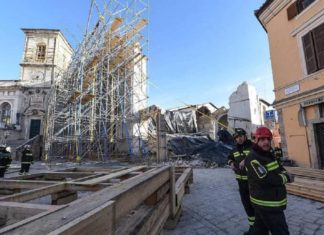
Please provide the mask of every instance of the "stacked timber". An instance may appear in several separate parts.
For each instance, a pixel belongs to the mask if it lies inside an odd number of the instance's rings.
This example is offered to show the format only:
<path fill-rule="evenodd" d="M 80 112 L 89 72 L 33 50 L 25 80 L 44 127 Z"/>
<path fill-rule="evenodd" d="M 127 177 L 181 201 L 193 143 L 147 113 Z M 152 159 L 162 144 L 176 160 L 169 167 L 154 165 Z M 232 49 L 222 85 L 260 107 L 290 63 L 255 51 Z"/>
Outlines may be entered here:
<path fill-rule="evenodd" d="M 288 193 L 315 200 L 319 201 L 324 202 L 324 172 L 323 170 L 315 169 L 309 169 L 297 167 L 286 167 L 289 173 L 295 175 L 295 181 L 292 183 L 286 185 L 286 186 Z"/>
<path fill-rule="evenodd" d="M 176 168 L 168 166 L 158 167 L 136 166 L 129 168 L 114 169 L 96 168 L 85 168 L 69 169 L 63 172 L 39 173 L 32 175 L 17 177 L 0 181 L 0 187 L 7 192 L 0 192 L 0 234 L 52 234 L 76 234 L 80 235 L 87 234 L 160 234 L 167 221 L 175 221 L 181 210 L 181 205 L 184 194 L 189 192 L 189 185 L 192 181 L 192 168 Z M 43 198 L 53 199 L 47 205 L 38 203 Z M 79 198 L 79 193 L 87 192 L 87 196 Z"/>

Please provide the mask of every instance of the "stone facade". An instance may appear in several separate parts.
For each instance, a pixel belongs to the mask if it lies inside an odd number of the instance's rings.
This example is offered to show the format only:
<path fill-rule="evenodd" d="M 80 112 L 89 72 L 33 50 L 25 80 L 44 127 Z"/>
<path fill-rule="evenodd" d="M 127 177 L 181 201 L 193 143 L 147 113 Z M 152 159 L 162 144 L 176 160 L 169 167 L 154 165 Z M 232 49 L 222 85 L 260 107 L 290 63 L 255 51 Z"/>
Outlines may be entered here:
<path fill-rule="evenodd" d="M 47 104 L 53 81 L 66 69 L 71 59 L 73 50 L 62 34 L 59 30 L 45 29 L 22 29 L 25 34 L 25 44 L 22 58 L 20 76 L 19 80 L 4 81 L 0 81 L 0 107 L 1 111 L 0 122 L 0 132 L 2 137 L 1 141 L 9 143 L 12 147 L 16 147 L 33 137 L 38 135 L 42 135 L 43 127 L 45 119 Z"/>

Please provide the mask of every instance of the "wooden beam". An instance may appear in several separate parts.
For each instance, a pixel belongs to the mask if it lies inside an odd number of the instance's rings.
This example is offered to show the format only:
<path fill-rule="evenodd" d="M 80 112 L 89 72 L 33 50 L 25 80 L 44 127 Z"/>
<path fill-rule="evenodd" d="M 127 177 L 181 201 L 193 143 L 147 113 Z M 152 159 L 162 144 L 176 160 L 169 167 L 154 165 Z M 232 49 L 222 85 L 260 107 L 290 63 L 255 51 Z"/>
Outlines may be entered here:
<path fill-rule="evenodd" d="M 114 201 L 109 201 L 104 204 L 93 210 L 92 210 L 78 218 L 55 230 L 48 235 L 78 235 L 99 234 L 97 235 L 105 234 L 110 235 L 114 234 L 115 228 L 114 229 L 115 224 L 115 220 L 114 215 L 115 214 Z"/>
<path fill-rule="evenodd" d="M 0 201 L 22 202 L 28 201 L 57 192 L 62 191 L 65 189 L 65 184 L 63 183 L 59 183 L 61 184 L 58 184 L 42 187 L 36 189 L 30 190 L 20 193 L 8 196 L 2 197 L 1 196 Z"/>
<path fill-rule="evenodd" d="M 182 200 L 185 193 L 185 188 L 188 183 L 189 180 L 191 175 L 192 175 L 192 168 L 187 168 L 183 173 L 177 180 L 175 184 L 175 188 L 176 202 L 176 212 L 178 211 L 182 203 Z"/>
<path fill-rule="evenodd" d="M 120 177 L 129 173 L 133 171 L 138 171 L 146 168 L 146 166 L 136 166 L 138 167 L 133 167 L 129 169 L 124 170 L 110 174 L 100 177 L 90 180 L 83 182 L 78 183 L 81 185 L 93 185 L 107 181 L 114 178 Z"/>
<path fill-rule="evenodd" d="M 65 207 L 67 207 L 67 205 L 64 205 L 60 206 L 52 206 L 47 210 L 43 212 L 37 214 L 28 218 L 22 220 L 18 222 L 0 229 L 0 234 L 11 234 L 10 230 L 11 231 L 24 225 L 27 224 L 31 223 L 31 222 L 43 217 L 56 211 L 61 209 Z M 4 202 L 7 203 L 9 202 Z M 22 203 L 25 204 L 27 203 Z"/>
<path fill-rule="evenodd" d="M 45 181 L 26 180 L 1 180 L 0 183 L 0 188 L 7 189 L 31 189 L 38 188 L 50 185 L 53 185 L 57 183 L 62 183 L 58 181 L 45 182 Z"/>
<path fill-rule="evenodd" d="M 136 231 L 138 229 L 143 225 L 151 213 L 153 212 L 154 208 L 153 206 L 143 205 L 142 205 L 137 208 L 129 213 L 118 221 L 118 225 L 116 228 L 116 234 L 137 234 Z"/>
<path fill-rule="evenodd" d="M 170 211 L 169 204 L 167 204 L 162 212 L 160 212 L 158 217 L 157 220 L 153 226 L 151 230 L 148 234 L 160 234 L 163 228 L 163 227 L 167 220 L 170 215 Z M 162 207 L 161 209 L 163 209 Z"/>
<path fill-rule="evenodd" d="M 173 218 L 176 214 L 176 202 L 175 185 L 175 170 L 174 166 L 172 166 L 169 171 L 170 179 L 170 207 L 169 205 L 170 213 L 170 217 Z"/>
<path fill-rule="evenodd" d="M 156 234 L 160 234 L 158 233 L 154 233 L 154 226 L 160 226 L 161 221 L 160 218 L 163 217 L 162 221 L 166 221 L 170 214 L 169 203 L 170 205 L 169 199 L 170 199 L 169 195 L 166 195 L 163 200 L 158 203 L 154 208 L 151 213 L 145 220 L 143 225 L 138 228 L 134 231 L 137 235 Z"/>
<path fill-rule="evenodd" d="M 94 209 L 112 200 L 116 200 L 116 220 L 127 214 L 130 210 L 134 209 L 138 206 L 149 196 L 169 180 L 169 166 L 158 168 L 153 171 L 144 172 L 143 174 L 132 178 L 122 182 L 121 183 L 99 191 L 91 195 L 72 202 L 67 207 L 19 227 L 13 228 L 10 231 L 11 234 L 46 234 L 57 229 L 89 212 Z"/>

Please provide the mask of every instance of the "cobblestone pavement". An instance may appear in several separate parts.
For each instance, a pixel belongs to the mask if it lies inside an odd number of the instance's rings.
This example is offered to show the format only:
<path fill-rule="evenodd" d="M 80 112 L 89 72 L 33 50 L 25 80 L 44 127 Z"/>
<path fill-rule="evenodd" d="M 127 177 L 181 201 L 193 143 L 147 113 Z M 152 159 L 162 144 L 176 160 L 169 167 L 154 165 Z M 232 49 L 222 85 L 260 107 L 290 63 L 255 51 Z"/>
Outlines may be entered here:
<path fill-rule="evenodd" d="M 184 199 L 182 216 L 175 230 L 165 230 L 163 235 L 194 234 L 205 234 L 203 235 L 215 234 L 219 235 L 224 234 L 228 234 L 232 235 L 241 234 L 248 229 L 247 218 L 240 200 L 237 183 L 231 170 L 223 168 L 218 168 L 214 169 L 194 169 L 194 184 L 192 185 L 190 194 L 186 194 Z M 297 235 L 301 234 L 312 235 L 324 235 L 324 203 L 314 201 L 291 195 L 288 195 L 288 206 L 285 213 L 291 235 Z"/>

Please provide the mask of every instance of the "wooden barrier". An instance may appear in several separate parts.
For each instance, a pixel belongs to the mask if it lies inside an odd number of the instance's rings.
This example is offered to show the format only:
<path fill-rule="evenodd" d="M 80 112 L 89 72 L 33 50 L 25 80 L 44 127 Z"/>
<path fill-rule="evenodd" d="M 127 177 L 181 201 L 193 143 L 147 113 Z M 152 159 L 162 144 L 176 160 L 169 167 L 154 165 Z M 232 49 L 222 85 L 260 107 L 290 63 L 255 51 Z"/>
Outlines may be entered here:
<path fill-rule="evenodd" d="M 285 167 L 288 171 L 290 173 L 294 175 L 295 175 L 295 182 L 287 184 L 286 186 L 287 190 L 288 193 L 318 201 L 324 202 L 324 170 L 304 168 L 298 167 Z"/>
<path fill-rule="evenodd" d="M 79 177 L 68 172 L 59 172 L 65 175 L 71 175 L 71 181 L 58 183 L 42 182 L 38 188 L 34 182 L 26 180 L 30 190 L 0 198 L 2 207 L 9 207 L 14 205 L 9 201 L 15 201 L 15 207 L 19 213 L 19 202 L 23 202 L 50 194 L 55 198 L 66 204 L 62 206 L 47 205 L 36 207 L 30 217 L 0 229 L 0 234 L 52 234 L 97 234 L 159 234 L 168 219 L 174 222 L 181 211 L 181 204 L 192 177 L 192 169 L 188 168 L 175 169 L 169 166 L 150 168 L 146 166 L 138 166 L 113 172 L 101 170 L 100 174 L 94 172 L 83 177 L 81 182 Z M 89 195 L 79 199 L 75 198 L 79 190 L 91 191 Z M 20 183 L 13 181 L 10 187 L 16 186 L 23 189 L 23 179 Z"/>

